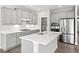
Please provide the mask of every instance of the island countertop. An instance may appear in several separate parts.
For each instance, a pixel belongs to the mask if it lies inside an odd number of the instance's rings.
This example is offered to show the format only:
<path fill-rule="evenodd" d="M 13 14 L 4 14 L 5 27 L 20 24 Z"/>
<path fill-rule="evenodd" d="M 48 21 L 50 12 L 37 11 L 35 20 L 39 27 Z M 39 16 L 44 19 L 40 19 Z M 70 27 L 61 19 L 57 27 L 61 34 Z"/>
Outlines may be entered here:
<path fill-rule="evenodd" d="M 40 44 L 46 45 L 47 44 L 51 42 L 51 41 L 56 39 L 61 33 L 62 32 L 44 32 L 46 33 L 42 34 L 37 33 L 25 36 L 19 37 L 21 39 L 30 41 L 39 43 Z"/>

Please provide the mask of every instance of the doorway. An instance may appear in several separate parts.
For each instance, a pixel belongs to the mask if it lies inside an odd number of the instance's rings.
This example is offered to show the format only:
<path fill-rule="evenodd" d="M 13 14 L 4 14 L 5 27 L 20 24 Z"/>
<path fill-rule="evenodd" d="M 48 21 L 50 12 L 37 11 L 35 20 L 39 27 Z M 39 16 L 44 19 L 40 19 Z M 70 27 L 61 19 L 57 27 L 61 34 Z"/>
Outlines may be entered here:
<path fill-rule="evenodd" d="M 47 31 L 47 17 L 41 17 L 41 32 L 46 31 Z"/>

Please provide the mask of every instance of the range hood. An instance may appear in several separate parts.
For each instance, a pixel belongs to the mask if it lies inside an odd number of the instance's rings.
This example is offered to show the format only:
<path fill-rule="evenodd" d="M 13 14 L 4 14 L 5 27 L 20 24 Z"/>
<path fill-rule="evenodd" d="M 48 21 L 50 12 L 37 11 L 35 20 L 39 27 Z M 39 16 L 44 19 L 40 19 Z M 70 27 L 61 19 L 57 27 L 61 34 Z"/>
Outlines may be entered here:
<path fill-rule="evenodd" d="M 25 21 L 30 22 L 32 20 L 30 19 L 23 18 L 22 21 Z"/>

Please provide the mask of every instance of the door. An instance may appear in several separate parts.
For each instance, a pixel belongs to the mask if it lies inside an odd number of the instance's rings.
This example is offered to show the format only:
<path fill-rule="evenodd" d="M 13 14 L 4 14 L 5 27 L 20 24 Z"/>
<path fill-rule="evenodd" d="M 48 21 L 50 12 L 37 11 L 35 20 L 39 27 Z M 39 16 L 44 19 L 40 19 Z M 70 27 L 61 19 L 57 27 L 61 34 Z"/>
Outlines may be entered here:
<path fill-rule="evenodd" d="M 64 20 L 60 20 L 60 32 L 64 33 Z"/>
<path fill-rule="evenodd" d="M 72 34 L 73 35 L 67 34 L 62 34 L 62 40 L 60 41 L 67 43 L 74 44 L 75 40 L 74 39 L 74 35 Z"/>
<path fill-rule="evenodd" d="M 41 32 L 46 31 L 47 31 L 47 17 L 42 17 L 41 20 Z"/>
<path fill-rule="evenodd" d="M 74 19 L 67 19 L 64 21 L 65 33 L 71 34 L 74 34 Z"/>

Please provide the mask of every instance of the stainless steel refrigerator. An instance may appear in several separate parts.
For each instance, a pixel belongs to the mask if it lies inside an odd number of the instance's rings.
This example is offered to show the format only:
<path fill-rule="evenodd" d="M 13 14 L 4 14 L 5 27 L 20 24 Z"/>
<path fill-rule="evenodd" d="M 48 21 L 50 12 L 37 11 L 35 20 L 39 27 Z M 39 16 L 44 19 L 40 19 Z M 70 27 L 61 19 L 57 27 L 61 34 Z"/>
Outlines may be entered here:
<path fill-rule="evenodd" d="M 73 18 L 61 18 L 60 21 L 60 32 L 62 32 L 60 41 L 63 42 L 73 44 L 75 43 L 75 19 Z"/>

